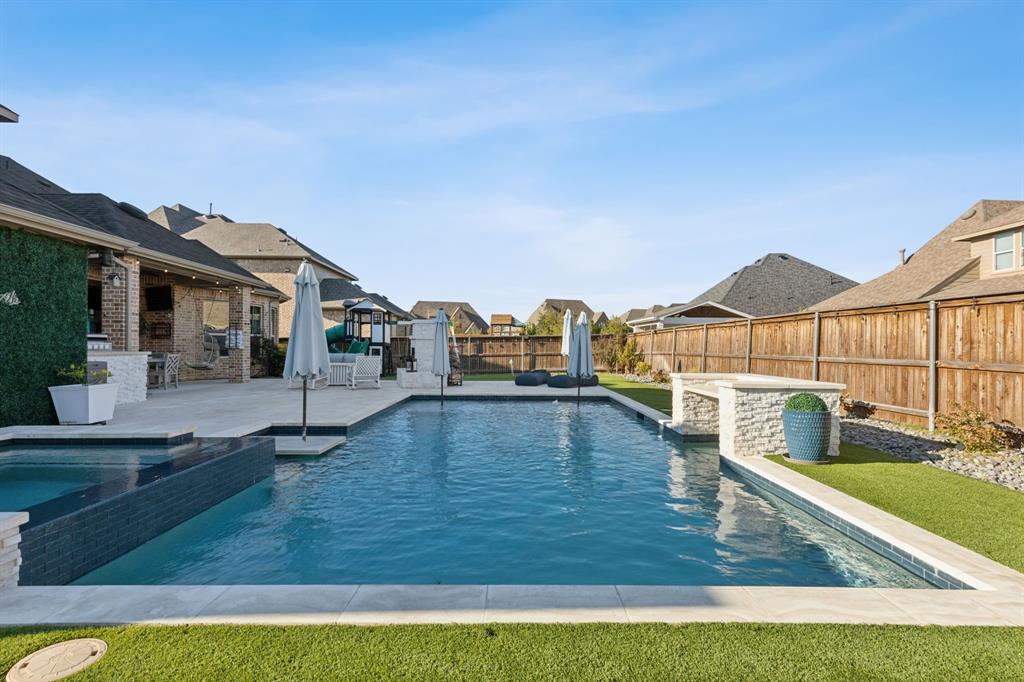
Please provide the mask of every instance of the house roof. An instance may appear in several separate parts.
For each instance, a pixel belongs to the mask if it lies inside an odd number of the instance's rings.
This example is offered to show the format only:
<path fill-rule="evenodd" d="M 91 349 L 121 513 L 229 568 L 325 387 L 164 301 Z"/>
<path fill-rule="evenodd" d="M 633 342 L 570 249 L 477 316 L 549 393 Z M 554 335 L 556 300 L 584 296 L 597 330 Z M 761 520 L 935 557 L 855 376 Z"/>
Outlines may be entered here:
<path fill-rule="evenodd" d="M 488 324 L 468 302 L 440 301 L 418 301 L 411 310 L 412 316 L 422 319 L 432 319 L 439 308 L 444 309 L 449 319 L 453 319 L 460 313 L 466 318 L 471 325 L 476 327 L 482 333 L 486 333 L 489 328 Z"/>
<path fill-rule="evenodd" d="M 528 319 L 529 324 L 536 324 L 547 311 L 552 310 L 561 315 L 566 308 L 571 309 L 575 318 L 581 312 L 585 312 L 588 318 L 592 318 L 594 311 L 586 304 L 582 300 L 576 299 L 568 299 L 546 298 L 531 314 Z"/>
<path fill-rule="evenodd" d="M 678 315 L 707 304 L 744 317 L 758 317 L 791 313 L 803 310 L 835 294 L 855 286 L 857 282 L 785 253 L 770 253 L 735 272 L 685 304 L 670 306 L 630 321 L 635 322 Z"/>
<path fill-rule="evenodd" d="M 517 319 L 511 314 L 492 314 L 490 320 L 490 325 L 507 325 L 520 327 L 525 325 L 524 323 Z"/>
<path fill-rule="evenodd" d="M 823 301 L 811 308 L 819 311 L 849 309 L 925 301 L 1004 294 L 1024 291 L 1024 273 L 998 276 L 980 279 L 976 267 L 979 259 L 971 255 L 971 243 L 958 238 L 987 233 L 1002 226 L 1014 225 L 1024 220 L 1024 201 L 996 200 L 980 200 L 911 255 L 904 264 L 878 277 Z"/>
<path fill-rule="evenodd" d="M 128 249 L 157 257 L 161 255 L 213 269 L 235 278 L 267 289 L 268 285 L 240 266 L 203 245 L 180 237 L 147 219 L 140 210 L 128 204 L 117 202 L 103 194 L 93 193 L 72 193 L 7 157 L 0 155 L 0 202 L 47 217 L 67 222 L 101 232 L 132 244 Z"/>
<path fill-rule="evenodd" d="M 342 278 L 357 280 L 356 276 L 275 225 L 268 223 L 240 223 L 220 214 L 204 215 L 182 204 L 176 204 L 171 207 L 161 206 L 149 213 L 151 219 L 189 239 L 194 239 L 202 242 L 219 253 L 232 258 L 304 258 L 312 261 Z"/>
<path fill-rule="evenodd" d="M 326 303 L 334 301 L 357 300 L 367 299 L 402 319 L 411 319 L 411 314 L 393 303 L 386 297 L 377 293 L 367 292 L 352 281 L 335 278 L 325 278 L 319 285 L 321 301 Z"/>
<path fill-rule="evenodd" d="M 13 123 L 17 123 L 19 120 L 19 115 L 15 112 L 4 105 L 0 104 L 0 122 Z"/>

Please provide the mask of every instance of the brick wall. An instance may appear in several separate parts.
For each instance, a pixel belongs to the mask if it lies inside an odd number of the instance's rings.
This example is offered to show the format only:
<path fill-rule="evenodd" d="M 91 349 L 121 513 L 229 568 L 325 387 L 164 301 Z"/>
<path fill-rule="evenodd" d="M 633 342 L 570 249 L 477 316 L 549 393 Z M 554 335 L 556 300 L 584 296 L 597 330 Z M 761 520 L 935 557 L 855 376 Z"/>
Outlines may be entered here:
<path fill-rule="evenodd" d="M 102 328 L 114 350 L 127 351 L 139 351 L 139 299 L 134 294 L 140 291 L 140 273 L 138 259 L 127 255 L 122 260 L 129 265 L 129 271 L 116 264 L 106 267 L 101 267 Z M 115 274 L 120 280 L 120 286 L 115 287 L 111 281 Z M 126 305 L 131 307 L 126 328 Z M 129 291 L 133 292 L 133 296 L 128 296 Z"/>
<path fill-rule="evenodd" d="M 101 566 L 235 494 L 272 475 L 274 468 L 274 444 L 271 438 L 254 438 L 230 453 L 171 474 L 138 488 L 22 531 L 20 547 L 22 561 L 19 585 L 64 585 Z"/>

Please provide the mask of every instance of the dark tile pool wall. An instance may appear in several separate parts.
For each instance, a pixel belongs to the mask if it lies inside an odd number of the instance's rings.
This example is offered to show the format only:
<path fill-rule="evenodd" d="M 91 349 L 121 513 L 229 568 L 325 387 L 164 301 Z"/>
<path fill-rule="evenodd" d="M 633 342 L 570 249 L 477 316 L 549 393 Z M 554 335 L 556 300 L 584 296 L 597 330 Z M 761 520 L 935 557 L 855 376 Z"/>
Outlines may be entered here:
<path fill-rule="evenodd" d="M 814 517 L 822 522 L 890 560 L 935 586 L 944 589 L 970 590 L 974 588 L 960 580 L 922 561 L 903 550 L 836 515 L 814 504 L 743 466 L 735 465 L 723 458 L 722 463 L 755 485 L 764 489 Z"/>
<path fill-rule="evenodd" d="M 42 524 L 23 530 L 20 546 L 23 561 L 19 585 L 62 585 L 72 581 L 273 474 L 275 460 L 273 439 L 256 437 L 239 449 Z"/>

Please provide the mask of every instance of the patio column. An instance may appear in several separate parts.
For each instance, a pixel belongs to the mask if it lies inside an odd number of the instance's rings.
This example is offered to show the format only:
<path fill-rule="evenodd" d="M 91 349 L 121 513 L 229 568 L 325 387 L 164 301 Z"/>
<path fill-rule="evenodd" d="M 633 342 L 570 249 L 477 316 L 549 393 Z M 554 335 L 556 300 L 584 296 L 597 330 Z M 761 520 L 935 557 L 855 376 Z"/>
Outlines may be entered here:
<path fill-rule="evenodd" d="M 236 332 L 236 340 L 240 341 L 238 348 L 229 348 L 228 355 L 228 381 L 235 383 L 249 382 L 251 377 L 250 319 L 251 289 L 245 286 L 229 291 L 229 331 Z"/>
<path fill-rule="evenodd" d="M 115 351 L 139 351 L 139 319 L 140 277 L 139 262 L 137 258 L 125 255 L 121 260 L 127 268 L 115 262 L 108 266 L 101 267 L 102 282 L 101 287 L 102 328 Z"/>

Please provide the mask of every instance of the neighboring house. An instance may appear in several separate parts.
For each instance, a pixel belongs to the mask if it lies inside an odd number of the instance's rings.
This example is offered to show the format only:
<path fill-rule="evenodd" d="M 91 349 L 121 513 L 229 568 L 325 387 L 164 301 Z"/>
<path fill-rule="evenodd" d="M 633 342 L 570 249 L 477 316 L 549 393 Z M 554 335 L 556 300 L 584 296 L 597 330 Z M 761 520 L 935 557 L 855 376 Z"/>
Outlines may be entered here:
<path fill-rule="evenodd" d="M 438 309 L 444 309 L 447 316 L 451 322 L 456 333 L 461 334 L 487 334 L 489 330 L 489 325 L 468 302 L 433 301 L 418 301 L 411 310 L 412 316 L 421 319 L 431 319 L 435 317 Z"/>
<path fill-rule="evenodd" d="M 17 123 L 19 120 L 19 115 L 1 104 L 0 106 L 0 123 Z"/>
<path fill-rule="evenodd" d="M 149 218 L 172 232 L 204 244 L 284 292 L 294 291 L 294 277 L 304 259 L 311 263 L 323 289 L 323 282 L 333 279 L 351 283 L 357 279 L 354 275 L 298 240 L 284 230 L 270 223 L 238 223 L 221 214 L 202 214 L 181 204 L 161 206 L 149 213 Z M 275 322 L 280 337 L 287 338 L 290 334 L 294 304 L 289 302 L 280 306 L 280 319 Z"/>
<path fill-rule="evenodd" d="M 187 240 L 150 221 L 140 209 L 98 193 L 73 193 L 5 156 L 0 156 L 0 234 L 14 250 L 30 242 L 56 262 L 65 254 L 80 260 L 81 281 L 74 274 L 48 283 L 51 293 L 44 309 L 40 300 L 24 296 L 14 313 L 31 316 L 0 326 L 0 346 L 13 354 L 31 354 L 31 347 L 41 345 L 53 351 L 46 362 L 67 365 L 70 358 L 55 351 L 60 346 L 75 347 L 84 356 L 88 345 L 91 359 L 98 353 L 115 351 L 103 356 L 119 384 L 132 379 L 133 388 L 122 387 L 117 397 L 120 402 L 145 399 L 146 352 L 180 352 L 185 363 L 208 365 L 199 370 L 182 365 L 181 379 L 212 378 L 246 381 L 263 366 L 252 362 L 251 347 L 269 333 L 266 327 L 255 326 L 254 309 L 274 310 L 288 297 L 243 268 L 199 242 Z M 212 336 L 220 346 L 214 362 L 204 362 L 204 338 Z M 38 364 L 39 380 L 53 381 L 56 366 Z M 19 262 L 19 267 L 32 269 L 36 277 L 52 276 L 39 263 Z M 73 320 L 73 333 L 62 329 L 63 320 Z M 48 329 L 34 329 L 45 318 Z M 61 320 L 54 320 L 52 313 L 59 310 Z"/>
<path fill-rule="evenodd" d="M 491 314 L 489 334 L 493 336 L 519 336 L 523 334 L 525 329 L 525 324 L 510 314 Z"/>
<path fill-rule="evenodd" d="M 587 317 L 592 319 L 594 315 L 594 311 L 581 300 L 575 299 L 560 299 L 548 298 L 543 301 L 533 312 L 528 318 L 527 323 L 533 325 L 538 324 L 543 316 L 550 311 L 555 312 L 559 316 L 563 315 L 566 309 L 571 309 L 574 319 L 582 312 L 586 313 Z"/>
<path fill-rule="evenodd" d="M 670 306 L 628 321 L 633 330 L 661 329 L 667 326 L 716 322 L 726 319 L 745 319 L 798 312 L 857 285 L 855 281 L 785 253 L 770 253 L 751 264 L 742 268 L 685 304 Z"/>
<path fill-rule="evenodd" d="M 860 308 L 905 303 L 989 296 L 1024 292 L 1024 201 L 998 200 L 980 200 L 905 260 L 901 256 L 899 264 L 894 270 L 814 305 L 811 310 L 821 311 Z"/>
<path fill-rule="evenodd" d="M 608 316 L 603 312 L 593 312 L 590 318 L 591 326 L 600 326 L 606 324 L 609 320 Z"/>

